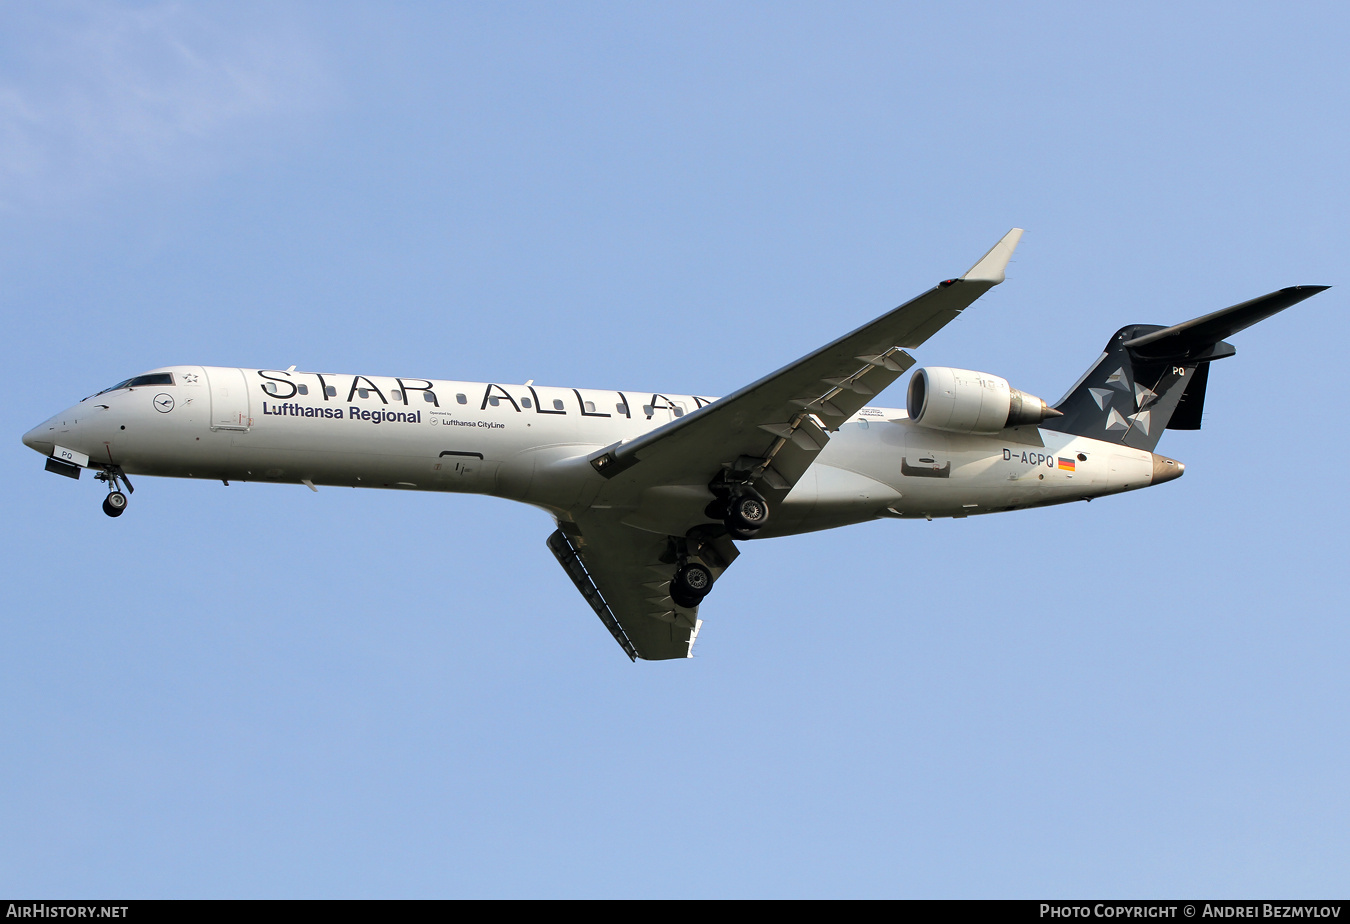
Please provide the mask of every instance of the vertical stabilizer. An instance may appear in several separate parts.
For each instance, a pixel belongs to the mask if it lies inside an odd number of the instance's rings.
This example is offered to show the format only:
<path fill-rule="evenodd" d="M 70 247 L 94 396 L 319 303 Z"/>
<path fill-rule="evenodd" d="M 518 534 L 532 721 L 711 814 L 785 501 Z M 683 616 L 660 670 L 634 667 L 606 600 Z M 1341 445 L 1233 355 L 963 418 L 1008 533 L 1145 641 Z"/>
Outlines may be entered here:
<path fill-rule="evenodd" d="M 1233 354 L 1233 348 L 1227 344 L 1215 344 L 1215 352 L 1202 363 L 1183 360 L 1175 362 L 1140 361 L 1124 345 L 1129 339 L 1164 328 L 1154 325 L 1134 325 L 1122 329 L 1115 334 L 1096 363 L 1072 390 L 1054 407 L 1065 416 L 1041 423 L 1042 429 L 1061 431 L 1150 451 L 1158 444 L 1162 431 L 1169 426 L 1188 388 L 1198 381 L 1201 403 L 1203 399 L 1203 376 L 1196 373 L 1214 359 Z"/>

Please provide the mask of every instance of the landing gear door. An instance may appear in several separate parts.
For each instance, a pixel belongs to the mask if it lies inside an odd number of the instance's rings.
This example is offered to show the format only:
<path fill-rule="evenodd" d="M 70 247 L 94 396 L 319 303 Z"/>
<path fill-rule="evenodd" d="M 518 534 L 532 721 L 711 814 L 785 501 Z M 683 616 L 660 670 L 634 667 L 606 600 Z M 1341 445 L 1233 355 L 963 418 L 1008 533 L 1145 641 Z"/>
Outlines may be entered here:
<path fill-rule="evenodd" d="M 232 430 L 247 431 L 251 426 L 249 396 L 243 370 L 235 368 L 206 367 L 205 371 L 210 385 L 211 401 L 211 430 Z"/>

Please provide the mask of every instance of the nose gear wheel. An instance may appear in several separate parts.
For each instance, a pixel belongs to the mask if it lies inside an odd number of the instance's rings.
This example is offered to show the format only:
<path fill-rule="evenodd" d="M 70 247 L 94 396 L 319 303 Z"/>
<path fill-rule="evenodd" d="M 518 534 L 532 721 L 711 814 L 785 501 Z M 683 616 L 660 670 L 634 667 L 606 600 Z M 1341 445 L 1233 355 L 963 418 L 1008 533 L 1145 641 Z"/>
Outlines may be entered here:
<path fill-rule="evenodd" d="M 103 502 L 102 508 L 104 513 L 110 517 L 117 517 L 124 513 L 128 503 L 127 494 L 122 492 L 121 488 L 124 483 L 128 494 L 134 492 L 134 488 L 124 472 L 117 466 L 109 465 L 95 475 L 95 478 L 108 484 L 110 492 Z"/>

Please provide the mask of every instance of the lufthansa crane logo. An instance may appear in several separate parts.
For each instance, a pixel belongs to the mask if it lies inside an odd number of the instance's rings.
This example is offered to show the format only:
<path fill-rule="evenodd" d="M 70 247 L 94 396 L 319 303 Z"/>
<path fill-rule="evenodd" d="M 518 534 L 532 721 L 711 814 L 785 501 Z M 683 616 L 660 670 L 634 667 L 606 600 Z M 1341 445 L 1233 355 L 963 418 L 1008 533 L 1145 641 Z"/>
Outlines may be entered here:
<path fill-rule="evenodd" d="M 156 410 L 162 413 L 169 413 L 174 407 L 175 403 L 173 397 L 167 394 L 161 393 L 154 398 L 154 406 Z"/>

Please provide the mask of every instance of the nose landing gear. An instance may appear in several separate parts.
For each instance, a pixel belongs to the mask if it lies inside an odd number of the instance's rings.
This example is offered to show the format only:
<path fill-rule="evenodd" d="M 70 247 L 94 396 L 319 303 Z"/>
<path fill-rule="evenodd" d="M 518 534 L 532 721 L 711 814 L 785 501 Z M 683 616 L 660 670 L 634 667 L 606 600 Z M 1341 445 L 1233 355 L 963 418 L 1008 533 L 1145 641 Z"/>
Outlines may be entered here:
<path fill-rule="evenodd" d="M 95 479 L 108 483 L 110 492 L 103 502 L 102 507 L 104 513 L 110 517 L 117 517 L 124 513 L 128 503 L 128 497 L 121 491 L 121 486 L 124 482 L 128 493 L 134 493 L 134 488 L 124 472 L 118 466 L 108 466 L 95 475 Z"/>

